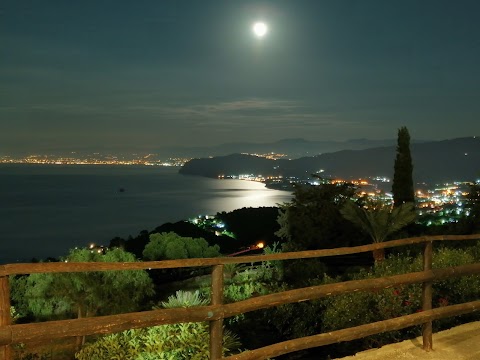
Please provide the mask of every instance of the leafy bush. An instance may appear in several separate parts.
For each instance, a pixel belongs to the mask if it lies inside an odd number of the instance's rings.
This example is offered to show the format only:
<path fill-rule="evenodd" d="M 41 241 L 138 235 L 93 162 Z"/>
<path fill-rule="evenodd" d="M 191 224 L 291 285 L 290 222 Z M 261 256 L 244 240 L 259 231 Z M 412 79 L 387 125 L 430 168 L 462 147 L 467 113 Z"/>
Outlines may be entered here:
<path fill-rule="evenodd" d="M 324 299 L 325 309 L 323 316 L 324 331 L 330 331 L 393 318 L 421 311 L 421 302 L 422 284 L 411 284 L 376 291 L 351 293 Z M 435 282 L 433 286 L 433 308 L 456 303 L 461 303 L 478 299 L 478 290 L 480 286 L 480 276 L 464 276 Z M 422 256 L 413 257 L 396 255 L 376 264 L 370 271 L 361 271 L 351 277 L 355 280 L 375 278 L 420 271 L 422 270 Z M 474 263 L 475 259 L 473 254 L 474 248 L 460 250 L 456 249 L 440 248 L 433 253 L 433 268 L 442 268 Z M 369 347 L 407 338 L 420 333 L 420 327 L 406 329 L 377 335 L 364 339 L 364 343 Z M 448 318 L 433 322 L 435 330 L 455 325 L 458 321 L 453 318 Z"/>
<path fill-rule="evenodd" d="M 480 289 L 480 277 L 477 275 L 466 276 L 451 278 L 435 282 L 433 286 L 434 290 L 434 303 L 440 306 L 478 300 L 478 289 Z M 476 263 L 473 253 L 477 250 L 474 248 L 464 250 L 456 249 L 440 248 L 435 254 L 433 261 L 433 268 L 441 268 Z"/>
<path fill-rule="evenodd" d="M 37 320 L 50 320 L 68 317 L 75 315 L 82 317 L 96 315 L 106 315 L 138 310 L 146 297 L 154 294 L 152 282 L 146 271 L 142 270 L 128 270 L 124 271 L 106 271 L 67 273 L 38 273 L 25 276 L 14 276 L 11 281 L 12 297 L 13 303 L 22 316 L 30 316 Z M 70 262 L 133 262 L 137 261 L 133 254 L 118 248 L 108 251 L 104 254 L 86 249 L 72 249 L 64 260 Z"/>
<path fill-rule="evenodd" d="M 198 306 L 203 306 L 208 305 L 209 301 L 201 296 L 199 291 L 192 292 L 188 291 L 177 291 L 175 295 L 169 296 L 167 302 L 162 302 L 161 305 L 162 308 L 172 308 L 185 307 L 183 308 Z M 158 306 L 153 308 L 159 308 Z"/>
<path fill-rule="evenodd" d="M 254 296 L 264 295 L 278 290 L 282 280 L 283 272 L 282 263 L 279 261 L 264 261 L 257 263 L 251 263 L 250 266 L 241 264 L 226 264 L 224 267 L 225 280 L 224 295 L 225 302 L 227 303 L 245 300 Z M 273 254 L 279 252 L 277 243 L 274 243 L 272 247 L 268 246 L 264 248 L 264 254 Z M 201 288 L 201 292 L 204 297 L 209 298 L 211 290 L 210 284 L 206 284 Z"/>
<path fill-rule="evenodd" d="M 114 360 L 118 359 L 147 360 L 203 360 L 209 359 L 209 329 L 207 323 L 181 323 L 176 324 L 157 326 L 148 328 L 127 330 L 120 333 L 104 336 L 93 343 L 85 345 L 74 357 L 79 360 Z M 193 293 L 178 291 L 175 296 L 169 297 L 168 301 L 161 304 L 165 308 L 200 306 L 205 305 L 205 301 L 197 291 Z M 224 355 L 240 347 L 236 336 L 225 330 L 223 345 Z"/>
<path fill-rule="evenodd" d="M 143 257 L 148 260 L 182 259 L 191 258 L 201 258 L 216 257 L 220 256 L 220 249 L 218 245 L 209 246 L 208 242 L 202 238 L 182 237 L 173 232 L 167 233 L 155 233 L 150 235 L 150 240 L 143 252 Z"/>

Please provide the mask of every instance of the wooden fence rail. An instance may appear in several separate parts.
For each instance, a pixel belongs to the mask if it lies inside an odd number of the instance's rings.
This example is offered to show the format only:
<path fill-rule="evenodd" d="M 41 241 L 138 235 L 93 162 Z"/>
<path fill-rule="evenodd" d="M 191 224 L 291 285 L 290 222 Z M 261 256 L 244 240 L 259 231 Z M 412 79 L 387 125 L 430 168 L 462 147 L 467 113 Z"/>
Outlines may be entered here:
<path fill-rule="evenodd" d="M 268 357 L 279 356 L 288 353 L 331 344 L 339 342 L 349 341 L 384 332 L 398 330 L 408 327 L 443 318 L 465 314 L 480 310 L 480 301 L 476 301 L 463 304 L 444 307 L 430 310 L 426 312 L 417 313 L 387 320 L 354 327 L 316 335 L 286 341 L 268 346 L 262 348 L 241 353 L 224 358 L 224 360 L 262 360 Z"/>
<path fill-rule="evenodd" d="M 113 333 L 129 329 L 175 323 L 209 321 L 210 325 L 210 360 L 226 360 L 263 359 L 317 346 L 356 339 L 382 332 L 396 330 L 423 323 L 423 337 L 424 349 L 428 351 L 432 349 L 432 320 L 478 311 L 480 307 L 480 300 L 472 302 L 432 309 L 432 285 L 434 281 L 466 275 L 480 274 L 480 263 L 440 269 L 432 269 L 433 241 L 456 240 L 480 240 L 480 235 L 415 237 L 356 247 L 249 256 L 200 259 L 192 259 L 129 263 L 64 263 L 14 264 L 0 265 L 0 360 L 12 360 L 12 354 L 10 345 L 24 342 L 41 341 L 77 336 Z M 213 266 L 212 277 L 212 296 L 211 305 L 191 308 L 163 309 L 106 316 L 25 324 L 11 324 L 10 311 L 10 298 L 8 276 L 21 274 L 121 270 L 163 269 L 199 266 Z M 223 319 L 251 311 L 292 303 L 359 291 L 375 290 L 413 283 L 422 283 L 422 312 L 374 323 L 298 339 L 276 344 L 224 358 L 222 356 Z M 260 296 L 229 304 L 223 304 L 223 294 L 224 264 L 309 258 L 351 254 L 370 251 L 377 249 L 424 243 L 424 271 L 379 278 L 344 282 L 303 288 Z"/>

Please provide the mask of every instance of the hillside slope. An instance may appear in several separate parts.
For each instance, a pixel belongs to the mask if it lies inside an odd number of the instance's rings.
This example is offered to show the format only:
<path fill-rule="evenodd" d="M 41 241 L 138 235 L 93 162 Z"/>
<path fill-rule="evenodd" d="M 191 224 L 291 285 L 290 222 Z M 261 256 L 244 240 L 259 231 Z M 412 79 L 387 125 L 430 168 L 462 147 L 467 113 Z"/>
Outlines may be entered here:
<path fill-rule="evenodd" d="M 323 174 L 345 178 L 354 178 L 372 176 L 384 176 L 392 178 L 395 155 L 396 150 L 394 146 L 357 150 L 346 150 L 318 155 L 313 157 L 305 157 L 293 160 L 271 160 L 260 157 L 237 154 L 211 158 L 195 159 L 188 162 L 181 168 L 180 173 L 184 174 L 211 177 L 245 174 L 252 174 L 292 176 L 299 176 L 315 173 L 323 169 Z M 474 180 L 480 177 L 480 137 L 468 137 L 439 141 L 411 144 L 411 150 L 414 168 L 414 181 L 419 182 L 443 182 L 457 180 Z"/>

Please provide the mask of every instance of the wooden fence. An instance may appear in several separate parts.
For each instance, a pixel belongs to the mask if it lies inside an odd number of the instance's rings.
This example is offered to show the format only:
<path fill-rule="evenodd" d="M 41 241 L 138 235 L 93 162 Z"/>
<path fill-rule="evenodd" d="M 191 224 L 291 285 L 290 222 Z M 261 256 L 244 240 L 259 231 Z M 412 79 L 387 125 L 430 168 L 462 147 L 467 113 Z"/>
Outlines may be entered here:
<path fill-rule="evenodd" d="M 70 262 L 0 265 L 0 360 L 12 360 L 11 345 L 33 341 L 44 341 L 61 338 L 98 334 L 107 334 L 129 329 L 176 323 L 208 321 L 210 325 L 210 360 L 259 360 L 309 348 L 357 339 L 383 332 L 397 330 L 416 325 L 423 324 L 423 346 L 426 351 L 432 350 L 432 320 L 474 312 L 480 310 L 480 300 L 461 304 L 432 309 L 432 285 L 434 281 L 455 277 L 480 273 L 480 263 L 440 269 L 432 269 L 433 241 L 456 240 L 480 240 L 479 235 L 433 236 L 409 238 L 362 246 L 320 250 L 248 256 L 127 263 L 74 263 Z M 37 323 L 21 324 L 11 324 L 10 311 L 9 276 L 23 274 L 123 270 L 160 269 L 193 267 L 213 266 L 211 305 L 189 308 L 163 309 L 133 313 Z M 255 310 L 353 292 L 381 289 L 413 283 L 422 283 L 422 312 L 350 328 L 287 341 L 222 358 L 223 319 Z M 373 279 L 351 281 L 303 288 L 260 296 L 229 304 L 223 304 L 224 264 L 312 258 L 361 253 L 383 248 L 389 248 L 411 244 L 424 244 L 423 261 L 424 271 Z"/>

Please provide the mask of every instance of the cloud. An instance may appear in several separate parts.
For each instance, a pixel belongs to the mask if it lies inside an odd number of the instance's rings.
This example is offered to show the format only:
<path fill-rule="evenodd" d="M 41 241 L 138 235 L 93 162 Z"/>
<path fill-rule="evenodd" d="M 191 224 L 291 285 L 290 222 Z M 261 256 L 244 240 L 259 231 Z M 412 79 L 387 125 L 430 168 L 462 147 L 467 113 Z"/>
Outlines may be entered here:
<path fill-rule="evenodd" d="M 213 103 L 163 105 L 148 104 L 129 106 L 127 111 L 137 113 L 139 117 L 154 117 L 167 122 L 171 121 L 167 127 L 182 126 L 186 129 L 195 129 L 201 132 L 213 131 L 218 132 L 238 132 L 239 135 L 258 131 L 264 132 L 269 131 L 273 132 L 308 131 L 316 131 L 323 128 L 336 128 L 352 126 L 356 122 L 350 121 L 342 121 L 337 113 L 330 111 L 321 111 L 304 102 L 285 99 L 261 98 L 250 98 L 248 99 L 238 99 Z"/>
<path fill-rule="evenodd" d="M 301 107 L 298 103 L 291 101 L 286 100 L 270 99 L 248 99 L 244 100 L 239 100 L 227 102 L 222 102 L 214 104 L 201 105 L 197 106 L 201 110 L 203 110 L 212 113 L 233 112 L 256 111 L 262 110 L 275 111 L 289 111 Z"/>
<path fill-rule="evenodd" d="M 306 126 L 311 125 L 318 125 L 322 122 L 324 123 L 332 121 L 336 116 L 331 113 L 319 113 L 302 102 L 278 99 L 249 99 L 227 102 L 222 102 L 215 104 L 199 105 L 195 106 L 196 112 L 208 120 L 208 124 L 216 126 L 251 127 L 262 127 L 266 126 L 275 127 L 282 127 L 293 122 L 298 123 L 300 122 Z"/>
<path fill-rule="evenodd" d="M 121 94 L 121 98 L 78 99 L 68 98 L 63 101 L 39 102 L 0 107 L 0 116 L 10 114 L 10 119 L 17 119 L 9 125 L 15 133 L 23 123 L 23 129 L 36 134 L 46 136 L 52 134 L 73 144 L 79 141 L 83 143 L 88 139 L 117 138 L 128 137 L 130 141 L 145 144 L 154 144 L 171 145 L 180 143 L 193 144 L 217 143 L 246 139 L 259 142 L 289 137 L 315 137 L 319 134 L 325 136 L 337 136 L 348 133 L 352 128 L 359 129 L 366 124 L 355 121 L 351 121 L 331 106 L 325 109 L 302 100 L 294 100 L 286 98 L 237 98 L 221 101 L 199 101 L 195 99 L 180 99 L 170 100 L 161 94 L 136 96 L 134 92 Z"/>
<path fill-rule="evenodd" d="M 175 117 L 183 117 L 187 116 L 198 117 L 210 117 L 227 116 L 250 115 L 257 116 L 261 114 L 266 114 L 290 112 L 302 106 L 292 101 L 269 99 L 247 99 L 245 100 L 237 100 L 233 101 L 203 104 L 194 104 L 160 105 L 149 104 L 129 106 L 128 110 L 150 113 L 154 113 L 158 115 L 169 115 Z"/>

